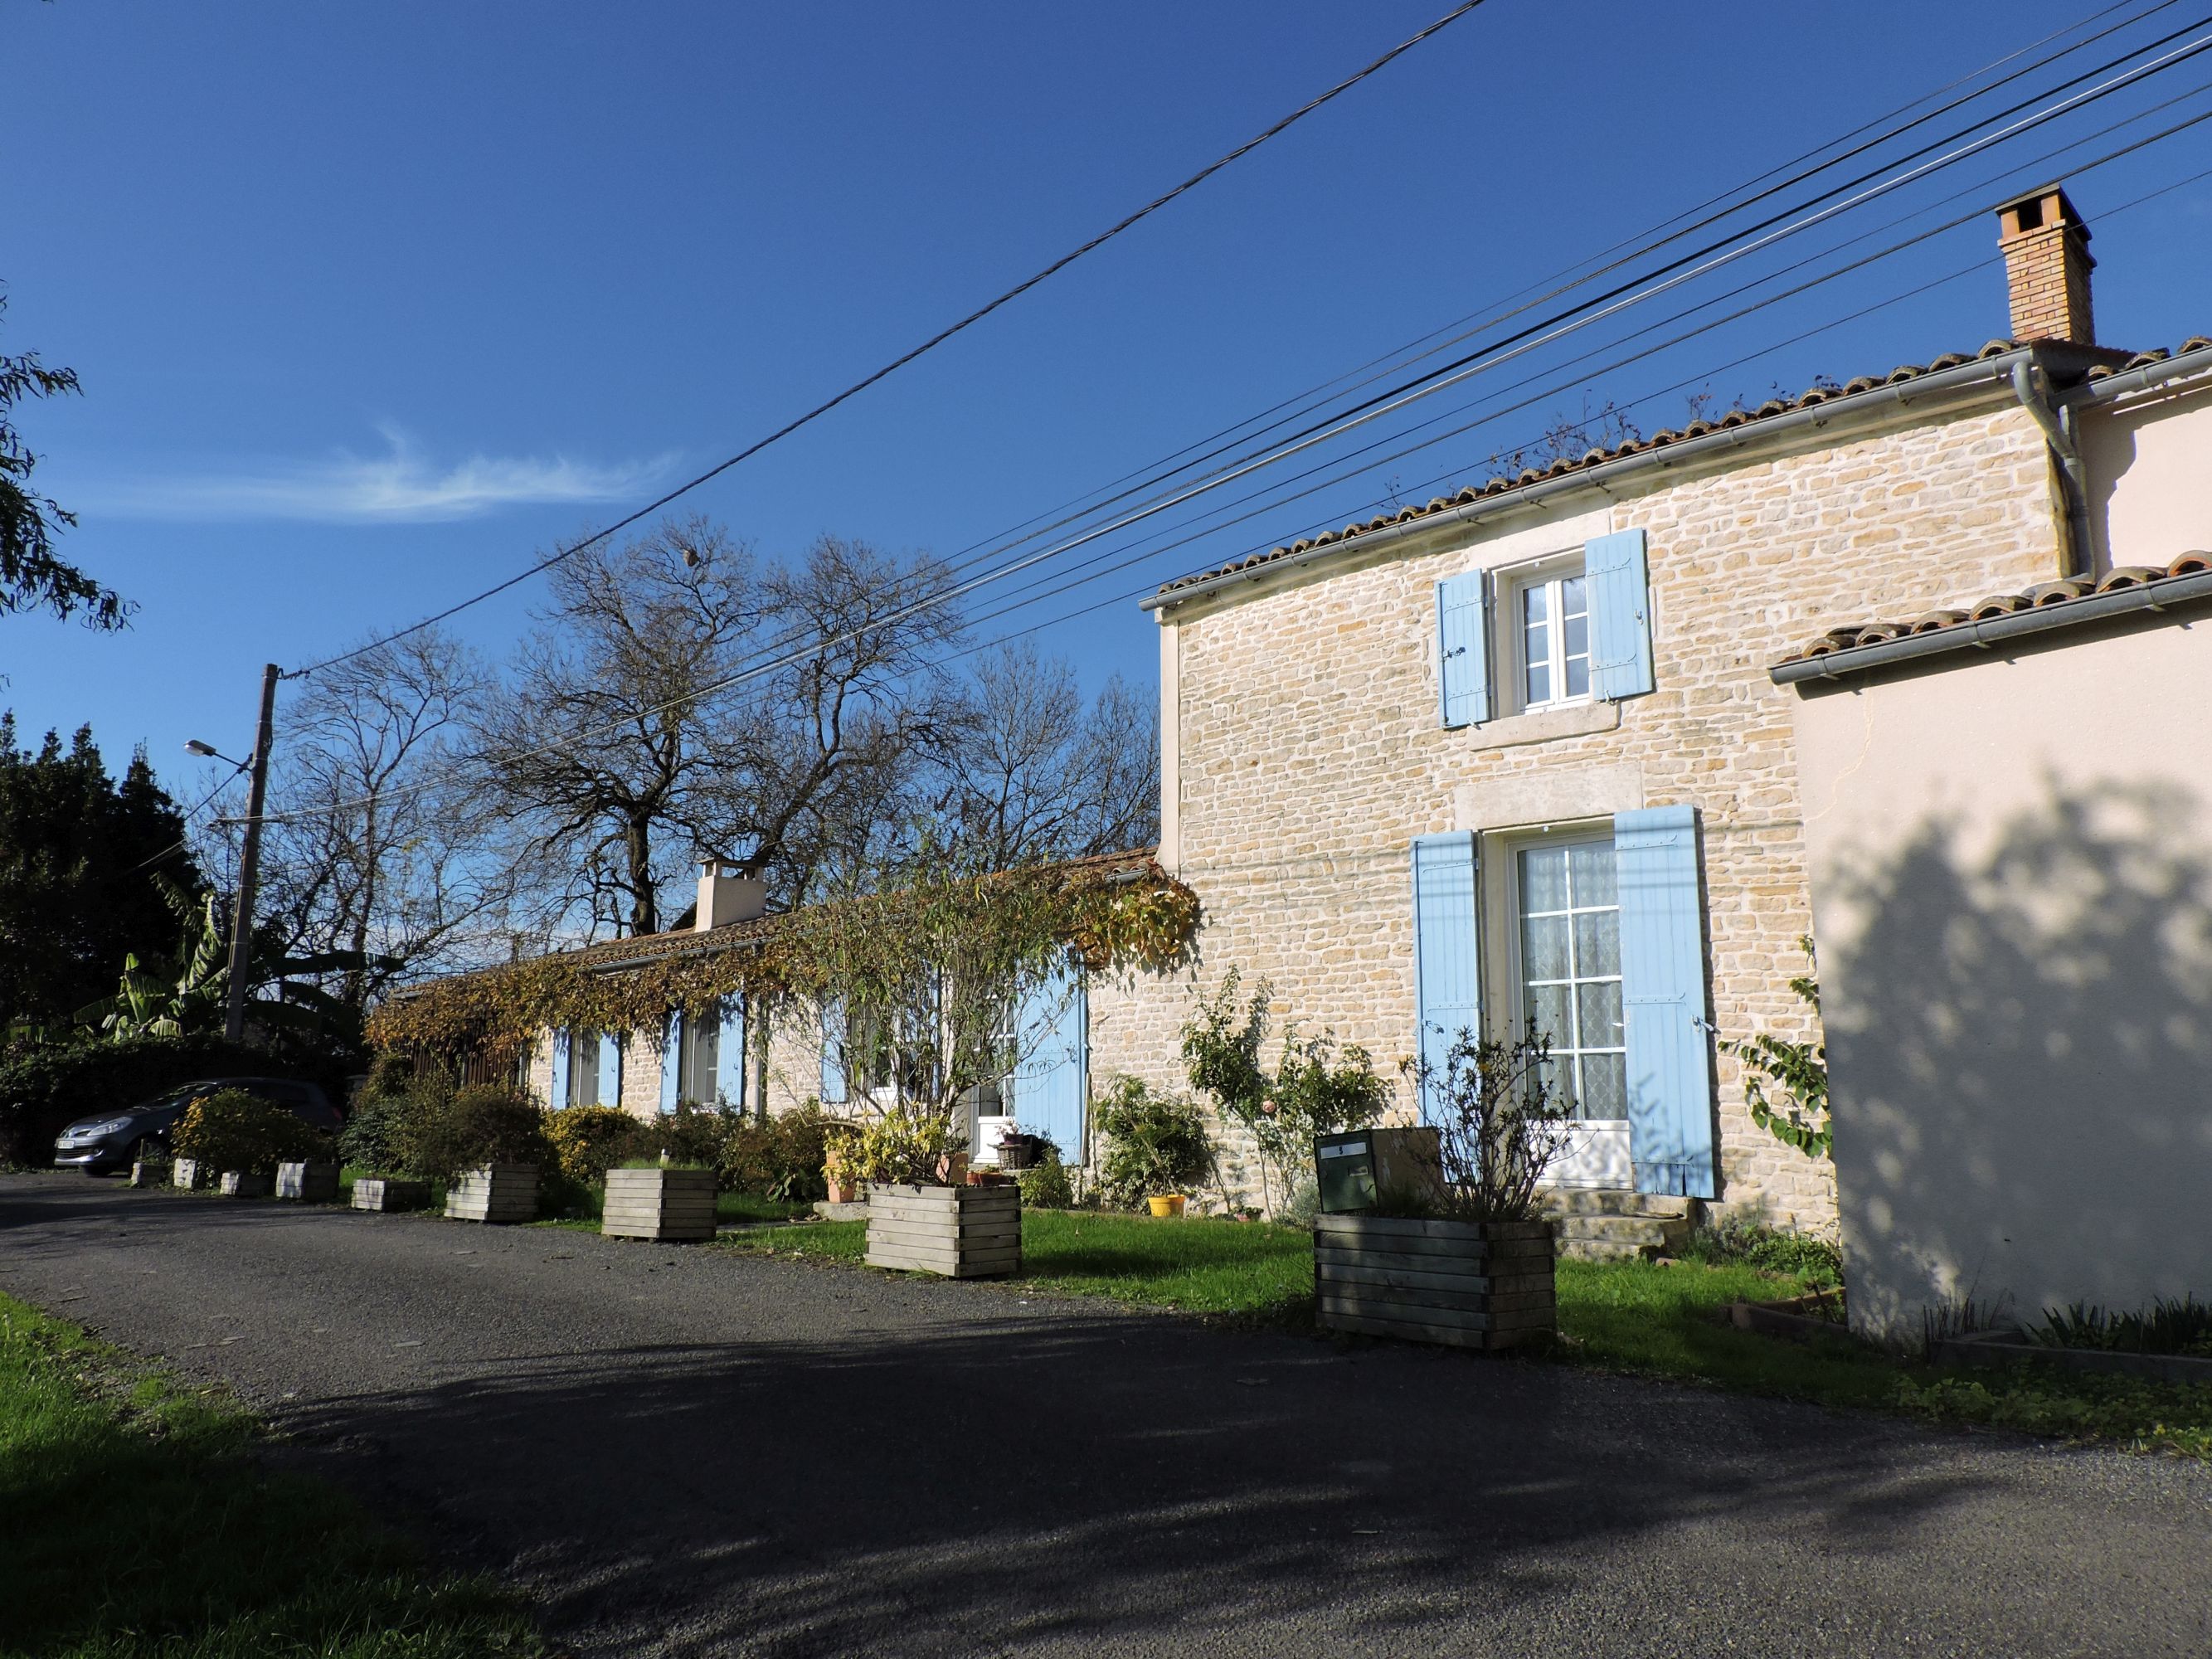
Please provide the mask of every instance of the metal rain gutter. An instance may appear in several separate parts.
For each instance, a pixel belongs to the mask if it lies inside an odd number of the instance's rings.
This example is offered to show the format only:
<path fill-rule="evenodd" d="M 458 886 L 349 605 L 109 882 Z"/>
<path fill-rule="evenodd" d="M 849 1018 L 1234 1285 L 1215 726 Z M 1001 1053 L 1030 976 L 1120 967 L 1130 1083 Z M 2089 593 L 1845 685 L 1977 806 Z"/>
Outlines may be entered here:
<path fill-rule="evenodd" d="M 1778 686 L 1813 680 L 1835 680 L 1901 662 L 1972 649 L 1988 649 L 2021 638 L 2140 611 L 2160 611 L 2172 605 L 2212 598 L 2212 570 L 2169 577 L 2136 586 L 2062 601 L 1982 621 L 1962 623 L 1870 645 L 1851 647 L 1777 665 L 1768 672 Z"/>
<path fill-rule="evenodd" d="M 1221 574 L 1149 596 L 1139 603 L 1143 611 L 1158 611 L 1243 583 L 1255 581 L 1347 553 L 1365 553 L 1409 537 L 1473 522 L 1504 511 L 1539 506 L 1554 496 L 1587 489 L 1602 491 L 1616 479 L 1745 447 L 1796 431 L 1818 428 L 1888 405 L 1908 405 L 1918 398 L 1967 387 L 2011 383 L 2015 365 L 2033 364 L 2036 349 L 2031 345 L 1941 370 L 1673 443 L 1479 499 L 1458 507 Z"/>
<path fill-rule="evenodd" d="M 2068 407 L 2108 402 L 2176 378 L 2212 371 L 2212 347 L 2204 347 L 2134 369 L 2121 371 L 2091 380 L 2069 392 L 2062 401 Z"/>

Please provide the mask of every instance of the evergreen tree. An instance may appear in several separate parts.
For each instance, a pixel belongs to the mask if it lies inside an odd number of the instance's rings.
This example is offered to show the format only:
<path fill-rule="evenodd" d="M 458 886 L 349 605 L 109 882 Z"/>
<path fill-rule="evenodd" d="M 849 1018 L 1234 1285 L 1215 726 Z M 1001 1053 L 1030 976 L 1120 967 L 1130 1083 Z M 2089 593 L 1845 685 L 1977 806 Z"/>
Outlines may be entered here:
<path fill-rule="evenodd" d="M 112 993 L 128 952 L 168 954 L 178 945 L 179 921 L 156 882 L 161 877 L 197 896 L 205 884 L 185 847 L 183 814 L 155 780 L 143 752 L 134 755 L 119 784 L 111 778 L 88 726 L 66 746 L 50 731 L 37 751 L 19 749 L 13 714 L 0 711 L 0 1026 L 65 1022 L 77 1009 Z"/>

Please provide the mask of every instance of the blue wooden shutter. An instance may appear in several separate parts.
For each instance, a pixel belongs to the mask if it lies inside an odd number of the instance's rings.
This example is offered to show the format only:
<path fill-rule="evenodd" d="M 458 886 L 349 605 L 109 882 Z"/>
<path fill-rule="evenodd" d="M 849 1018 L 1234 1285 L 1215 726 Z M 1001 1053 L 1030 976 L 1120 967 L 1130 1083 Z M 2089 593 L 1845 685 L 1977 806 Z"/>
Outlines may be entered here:
<path fill-rule="evenodd" d="M 659 1109 L 665 1113 L 674 1113 L 679 1097 L 680 1072 L 684 1016 L 681 1009 L 672 1009 L 666 1017 L 662 1049 L 659 1097 Z"/>
<path fill-rule="evenodd" d="M 742 1109 L 744 1095 L 744 1002 L 741 995 L 732 994 L 721 1000 L 716 1056 L 716 1091 L 720 1103 Z"/>
<path fill-rule="evenodd" d="M 556 1110 L 564 1108 L 569 1103 L 569 1085 L 572 1041 L 570 1030 L 564 1026 L 555 1030 L 552 1035 L 551 1073 L 549 1086 L 549 1106 Z"/>
<path fill-rule="evenodd" d="M 1437 583 L 1439 654 L 1439 677 L 1442 725 L 1448 728 L 1481 723 L 1491 718 L 1491 695 L 1487 654 L 1487 587 L 1484 573 L 1474 570 Z"/>
<path fill-rule="evenodd" d="M 1638 528 L 1597 538 L 1584 544 L 1590 633 L 1590 692 L 1596 700 L 1613 701 L 1651 692 L 1655 687 L 1645 531 Z"/>
<path fill-rule="evenodd" d="M 610 1107 L 620 1107 L 623 1054 L 623 1041 L 617 1034 L 604 1033 L 599 1036 L 597 1060 L 598 1079 L 597 1101 L 599 1104 Z"/>
<path fill-rule="evenodd" d="M 1472 833 L 1456 832 L 1418 837 L 1412 845 L 1415 928 L 1415 969 L 1418 1019 L 1417 1052 L 1440 1085 L 1449 1052 L 1462 1030 L 1480 1036 L 1480 998 L 1475 840 Z M 1431 1116 L 1431 1091 L 1424 1090 L 1420 1105 L 1425 1121 Z"/>
<path fill-rule="evenodd" d="M 848 1097 L 844 1052 L 847 1028 L 845 1006 L 842 997 L 823 1002 L 821 1007 L 822 1026 L 820 1079 L 820 1099 L 823 1105 L 847 1103 Z"/>
<path fill-rule="evenodd" d="M 1673 805 L 1620 813 L 1614 820 L 1631 1143 L 1638 1191 L 1709 1198 L 1715 1197 L 1714 1115 L 1705 991 L 1704 933 L 1695 808 Z"/>
<path fill-rule="evenodd" d="M 1026 991 L 1017 1011 L 1015 1027 L 1018 1063 L 1009 1080 L 1011 1111 L 1023 1131 L 1048 1135 L 1059 1147 L 1066 1164 L 1085 1163 L 1084 1134 L 1087 1079 L 1087 999 L 1085 983 L 1071 963 L 1063 963 Z"/>

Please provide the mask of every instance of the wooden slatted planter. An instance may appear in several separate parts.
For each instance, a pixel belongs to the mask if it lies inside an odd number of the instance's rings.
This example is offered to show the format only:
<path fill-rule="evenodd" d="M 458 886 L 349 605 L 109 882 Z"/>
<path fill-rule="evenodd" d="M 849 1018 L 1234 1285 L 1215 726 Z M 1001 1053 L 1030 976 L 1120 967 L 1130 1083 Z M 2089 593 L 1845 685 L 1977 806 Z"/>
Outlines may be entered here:
<path fill-rule="evenodd" d="M 716 1235 L 717 1174 L 714 1170 L 643 1169 L 610 1169 L 606 1175 L 602 1226 L 603 1234 L 663 1242 L 710 1242 Z"/>
<path fill-rule="evenodd" d="M 173 1179 L 172 1161 L 163 1158 L 141 1158 L 134 1161 L 128 1183 L 134 1188 L 157 1188 L 169 1186 Z"/>
<path fill-rule="evenodd" d="M 222 1174 L 219 1185 L 221 1193 L 225 1196 L 254 1198 L 270 1197 L 274 1190 L 273 1178 L 270 1176 L 250 1172 L 226 1171 Z"/>
<path fill-rule="evenodd" d="M 1317 1322 L 1323 1328 L 1482 1349 L 1506 1347 L 1556 1330 L 1553 1240 L 1549 1221 L 1485 1224 L 1381 1218 L 1361 1214 L 1322 1214 L 1316 1219 Z"/>
<path fill-rule="evenodd" d="M 280 1199 L 322 1203 L 336 1202 L 339 1188 L 339 1167 L 336 1163 L 305 1161 L 279 1164 L 276 1176 L 274 1194 Z"/>
<path fill-rule="evenodd" d="M 536 1219 L 539 1171 L 534 1164 L 501 1164 L 489 1165 L 462 1174 L 449 1190 L 444 1213 L 447 1218 L 495 1224 L 525 1223 Z"/>
<path fill-rule="evenodd" d="M 1018 1186 L 937 1187 L 878 1184 L 867 1188 L 867 1262 L 872 1266 L 932 1273 L 955 1278 L 1005 1277 L 1018 1273 L 1021 1267 L 1021 1220 Z"/>
<path fill-rule="evenodd" d="M 428 1182 L 393 1178 L 368 1177 L 357 1179 L 353 1186 L 352 1207 L 378 1212 L 395 1212 L 423 1209 L 430 1203 L 430 1193 Z"/>

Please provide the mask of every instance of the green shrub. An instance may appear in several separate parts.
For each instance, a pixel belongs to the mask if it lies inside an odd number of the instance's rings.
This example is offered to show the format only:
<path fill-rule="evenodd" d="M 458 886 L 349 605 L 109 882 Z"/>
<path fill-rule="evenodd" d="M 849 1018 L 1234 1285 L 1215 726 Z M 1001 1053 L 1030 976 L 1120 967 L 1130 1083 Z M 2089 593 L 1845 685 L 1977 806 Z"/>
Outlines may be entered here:
<path fill-rule="evenodd" d="M 279 1163 L 327 1158 L 332 1150 L 328 1140 L 289 1110 L 240 1089 L 219 1091 L 194 1100 L 185 1111 L 170 1139 L 176 1157 L 193 1159 L 218 1172 L 237 1171 L 273 1176 Z"/>
<path fill-rule="evenodd" d="M 295 1069 L 274 1064 L 268 1054 L 206 1036 L 142 1036 L 117 1041 L 22 1049 L 0 1062 L 0 1164 L 45 1166 L 52 1162 L 54 1139 L 68 1123 L 87 1115 L 136 1106 L 197 1080 L 228 1075 L 297 1076 Z M 308 1079 L 328 1085 L 337 1080 L 316 1075 Z"/>
<path fill-rule="evenodd" d="M 347 1124 L 338 1137 L 338 1153 L 349 1166 L 380 1173 L 413 1172 L 416 1167 L 417 1141 L 450 1107 L 456 1090 L 451 1073 L 433 1064 L 416 1065 L 402 1057 L 380 1054 L 354 1097 Z"/>
<path fill-rule="evenodd" d="M 679 1102 L 673 1112 L 662 1114 L 647 1127 L 641 1153 L 656 1155 L 680 1165 L 720 1167 L 725 1140 L 750 1121 L 738 1109 Z"/>
<path fill-rule="evenodd" d="M 1694 1231 L 1679 1251 L 1680 1258 L 1714 1266 L 1744 1265 L 1778 1273 L 1802 1277 L 1818 1285 L 1841 1283 L 1842 1264 L 1839 1249 L 1832 1243 L 1810 1235 L 1781 1230 L 1762 1221 L 1741 1217 L 1727 1217 Z"/>
<path fill-rule="evenodd" d="M 561 1173 L 571 1181 L 586 1185 L 603 1181 L 607 1170 L 644 1153 L 651 1127 L 617 1108 L 604 1106 L 574 1106 L 548 1113 L 544 1128 L 555 1149 Z"/>
<path fill-rule="evenodd" d="M 1074 1197 L 1072 1180 L 1057 1146 L 1048 1139 L 1036 1163 L 1016 1176 L 1024 1207 L 1064 1209 L 1073 1207 Z"/>
<path fill-rule="evenodd" d="M 823 1174 L 828 1115 L 811 1103 L 765 1121 L 733 1125 L 723 1141 L 718 1165 L 724 1189 L 787 1202 L 809 1202 L 824 1198 L 828 1193 Z"/>
<path fill-rule="evenodd" d="M 558 1156 L 546 1132 L 545 1113 L 534 1101 L 509 1085 L 475 1085 L 459 1089 L 442 1108 L 416 1101 L 410 1110 L 403 1139 L 408 1171 L 423 1178 L 453 1180 L 465 1171 L 493 1164 L 531 1164 L 550 1171 L 559 1170 Z"/>
<path fill-rule="evenodd" d="M 2027 1329 L 2029 1340 L 2046 1346 L 2212 1358 L 2212 1304 L 2202 1303 L 2191 1293 L 2179 1298 L 2159 1298 L 2148 1310 L 2115 1312 L 2077 1303 L 2064 1309 L 2045 1309 L 2041 1323 Z"/>
<path fill-rule="evenodd" d="M 1214 1153 L 1200 1109 L 1182 1097 L 1152 1093 L 1140 1079 L 1122 1075 L 1111 1079 L 1098 1105 L 1096 1121 L 1107 1139 L 1100 1170 L 1100 1186 L 1108 1203 L 1133 1208 L 1150 1196 L 1189 1192 L 1212 1175 Z"/>

